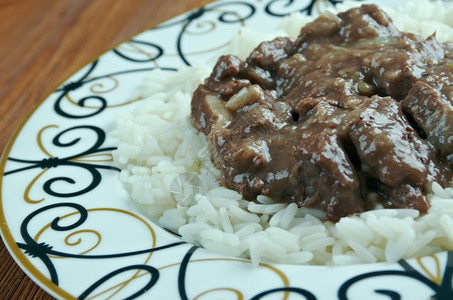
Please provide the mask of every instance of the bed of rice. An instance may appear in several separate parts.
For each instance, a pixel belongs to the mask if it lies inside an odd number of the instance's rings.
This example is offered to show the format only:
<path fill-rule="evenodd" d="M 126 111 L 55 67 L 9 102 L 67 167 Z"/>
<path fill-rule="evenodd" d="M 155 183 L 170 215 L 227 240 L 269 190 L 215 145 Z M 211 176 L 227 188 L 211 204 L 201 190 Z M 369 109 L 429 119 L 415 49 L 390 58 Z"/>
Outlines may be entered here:
<path fill-rule="evenodd" d="M 118 140 L 118 149 L 113 153 L 116 164 L 121 168 L 120 179 L 130 193 L 131 200 L 150 218 L 157 221 L 163 227 L 180 234 L 184 240 L 221 254 L 250 258 L 254 264 L 265 262 L 323 265 L 342 265 L 383 261 L 393 262 L 403 258 L 421 256 L 448 249 L 453 249 L 453 188 L 443 189 L 435 182 L 428 197 L 431 206 L 427 214 L 420 216 L 417 210 L 409 209 L 379 209 L 363 213 L 359 216 L 343 218 L 336 224 L 322 221 L 323 212 L 274 202 L 266 196 L 259 196 L 256 203 L 243 200 L 238 193 L 220 186 L 217 180 L 219 173 L 211 164 L 204 135 L 197 132 L 189 123 L 191 95 L 198 85 L 211 72 L 212 64 L 198 64 L 193 67 L 185 67 L 176 72 L 155 70 L 146 77 L 142 90 L 137 92 L 145 99 L 138 103 L 132 112 L 123 112 L 118 116 L 116 129 L 111 135 Z M 415 32 L 427 36 L 436 31 L 439 41 L 453 40 L 453 19 L 446 16 L 453 15 L 453 9 L 442 9 L 442 2 L 414 1 L 399 9 L 386 9 L 400 30 Z M 312 18 L 296 14 L 284 19 L 273 34 L 251 32 L 245 29 L 221 52 L 235 54 L 244 59 L 261 40 L 267 40 L 280 35 L 297 36 L 302 25 Z M 346 3 L 336 8 L 343 11 L 356 4 Z"/>

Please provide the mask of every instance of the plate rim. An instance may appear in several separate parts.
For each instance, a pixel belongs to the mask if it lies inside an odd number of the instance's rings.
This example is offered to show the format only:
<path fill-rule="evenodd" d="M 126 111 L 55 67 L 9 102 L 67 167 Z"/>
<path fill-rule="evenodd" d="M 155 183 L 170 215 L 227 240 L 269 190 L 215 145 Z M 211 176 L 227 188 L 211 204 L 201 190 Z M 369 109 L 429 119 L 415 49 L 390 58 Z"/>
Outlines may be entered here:
<path fill-rule="evenodd" d="M 82 69 L 129 40 L 170 20 L 187 14 L 210 4 L 221 1 L 222 0 L 202 0 L 200 5 L 173 16 L 165 20 L 138 32 L 119 42 L 105 51 L 99 54 L 81 66 L 61 80 L 60 82 L 38 101 L 34 105 L 27 113 L 14 130 L 8 139 L 2 152 L 0 158 L 0 236 L 5 246 L 13 260 L 28 277 L 42 289 L 54 297 L 62 297 L 65 299 L 78 299 L 56 284 L 55 284 L 41 272 L 35 266 L 17 244 L 7 224 L 4 210 L 3 191 L 3 183 L 5 169 L 9 155 L 20 133 L 23 132 L 24 126 L 28 123 L 30 119 L 49 97 L 60 87 L 78 72 Z M 397 264 L 388 262 L 380 262 L 377 264 L 392 266 Z M 367 264 L 360 264 L 361 266 L 368 265 L 376 265 L 376 263 L 371 263 Z M 449 251 L 442 251 L 435 254 L 442 254 Z"/>

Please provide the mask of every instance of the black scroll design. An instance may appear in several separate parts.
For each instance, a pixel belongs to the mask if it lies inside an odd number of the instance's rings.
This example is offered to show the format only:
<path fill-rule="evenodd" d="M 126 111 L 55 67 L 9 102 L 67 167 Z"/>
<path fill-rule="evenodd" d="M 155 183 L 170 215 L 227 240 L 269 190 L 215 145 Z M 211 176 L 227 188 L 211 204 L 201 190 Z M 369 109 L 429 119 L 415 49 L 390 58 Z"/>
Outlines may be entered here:
<path fill-rule="evenodd" d="M 40 208 L 27 216 L 22 222 L 20 229 L 21 235 L 25 243 L 17 243 L 18 247 L 24 250 L 26 254 L 39 259 L 44 263 L 49 273 L 51 281 L 57 285 L 59 282 L 57 271 L 50 258 L 48 253 L 52 252 L 52 246 L 44 242 L 38 243 L 32 238 L 28 231 L 29 222 L 38 215 L 45 211 L 61 207 L 71 208 L 78 212 L 78 219 L 71 224 L 63 226 L 59 224 L 60 217 L 56 217 L 51 223 L 51 229 L 58 231 L 67 231 L 78 227 L 86 221 L 88 214 L 86 209 L 81 205 L 73 203 L 59 203 Z"/>
<path fill-rule="evenodd" d="M 265 12 L 272 16 L 279 17 L 283 17 L 288 15 L 293 12 L 298 11 L 304 13 L 308 15 L 312 15 L 315 5 L 318 0 L 311 0 L 307 1 L 306 5 L 300 7 L 300 0 L 272 0 L 265 6 Z M 333 6 L 344 1 L 341 0 L 325 0 Z M 277 5 L 278 4 L 285 9 L 283 12 L 282 9 L 276 9 Z"/>
<path fill-rule="evenodd" d="M 98 93 L 97 94 L 90 92 L 73 102 L 77 107 L 84 108 L 83 113 L 75 113 L 75 111 L 70 111 L 64 108 L 63 103 L 68 101 L 67 97 L 73 92 L 89 84 L 94 84 L 98 81 L 107 78 L 113 78 L 117 76 L 141 72 L 149 72 L 157 67 L 147 67 L 121 70 L 116 72 L 93 76 L 92 75 L 99 63 L 100 59 L 98 59 L 87 66 L 87 70 L 83 75 L 76 79 L 74 78 L 61 86 L 60 88 L 56 89 L 54 93 L 60 93 L 54 103 L 54 111 L 61 116 L 70 119 L 83 119 L 95 116 L 101 113 L 109 107 L 108 99 L 102 95 Z M 118 50 L 112 50 L 117 54 L 130 61 L 134 59 L 127 56 Z M 167 70 L 174 71 L 174 68 L 161 68 Z M 135 43 L 147 43 L 145 42 L 141 42 L 135 41 Z M 154 56 L 152 60 L 157 59 Z M 136 60 L 137 62 L 141 62 L 140 60 Z M 94 102 L 96 106 L 93 105 Z"/>
<path fill-rule="evenodd" d="M 387 270 L 370 272 L 356 276 L 346 281 L 340 288 L 338 292 L 338 298 L 341 300 L 345 300 L 349 299 L 347 295 L 349 289 L 363 280 L 368 279 L 379 278 L 387 276 L 397 276 L 414 279 L 432 290 L 433 294 L 430 299 L 435 299 L 439 300 L 448 299 L 453 299 L 453 251 L 447 252 L 447 260 L 442 278 L 441 277 L 440 285 L 422 274 L 410 265 L 407 261 L 402 260 L 397 263 L 404 269 L 402 270 Z M 389 296 L 389 299 L 396 300 L 401 299 L 401 294 L 397 291 L 389 289 L 378 289 L 373 291 L 378 294 Z M 404 289 L 404 286 L 399 286 L 400 289 Z M 363 295 L 365 299 L 367 295 Z"/>
<path fill-rule="evenodd" d="M 81 115 L 78 115 L 67 112 L 62 108 L 62 103 L 66 95 L 70 92 L 78 89 L 86 84 L 88 76 L 92 73 L 98 64 L 99 63 L 99 59 L 92 62 L 87 68 L 87 70 L 79 79 L 65 83 L 65 84 L 54 92 L 60 93 L 60 94 L 54 104 L 54 109 L 56 113 L 66 118 L 72 119 L 76 119 L 87 118 L 98 114 L 102 112 L 107 106 L 107 101 L 104 97 L 97 95 L 89 95 L 82 98 L 77 102 L 78 106 L 84 107 L 88 101 L 92 101 L 94 100 L 99 103 L 98 109 L 94 110 L 89 110 L 89 113 Z"/>
<path fill-rule="evenodd" d="M 183 38 L 189 27 L 193 22 L 201 18 L 208 13 L 219 13 L 218 20 L 220 23 L 229 24 L 239 23 L 243 22 L 251 17 L 255 14 L 256 10 L 255 6 L 246 2 L 237 1 L 233 2 L 222 2 L 202 7 L 194 11 L 187 16 L 185 20 L 182 21 L 182 27 L 177 37 L 176 42 L 177 52 L 181 59 L 183 63 L 189 66 L 191 65 L 184 53 L 182 49 L 182 42 Z M 234 10 L 235 4 L 246 9 L 246 13 L 242 13 L 238 10 Z"/>
<path fill-rule="evenodd" d="M 110 273 L 106 275 L 100 279 L 81 294 L 77 299 L 85 299 L 94 291 L 105 282 L 117 275 L 127 271 L 133 270 L 142 271 L 148 272 L 151 276 L 150 280 L 141 288 L 133 294 L 123 299 L 134 299 L 139 296 L 145 293 L 154 286 L 157 281 L 159 277 L 159 273 L 158 269 L 148 265 L 140 264 L 138 265 L 132 265 L 121 268 Z"/>
<path fill-rule="evenodd" d="M 71 184 L 75 184 L 76 180 L 70 177 L 60 176 L 49 179 L 43 184 L 43 190 L 48 194 L 52 196 L 64 198 L 78 196 L 87 193 L 95 188 L 100 184 L 102 177 L 99 169 L 115 170 L 119 172 L 119 169 L 110 165 L 97 164 L 89 161 L 81 160 L 85 157 L 89 157 L 93 155 L 109 153 L 116 147 L 102 147 L 106 137 L 105 132 L 99 127 L 88 125 L 80 125 L 65 130 L 56 135 L 52 141 L 53 145 L 62 148 L 68 148 L 75 145 L 81 141 L 82 135 L 69 141 L 64 142 L 63 138 L 67 133 L 79 130 L 89 130 L 97 134 L 93 144 L 82 152 L 64 157 L 54 157 L 52 156 L 37 160 L 22 159 L 11 157 L 7 160 L 20 163 L 27 164 L 27 166 L 4 172 L 4 176 L 33 169 L 47 169 L 56 168 L 60 166 L 67 166 L 81 168 L 87 171 L 91 174 L 92 179 L 88 186 L 82 188 L 75 191 L 63 192 L 54 191 L 52 185 L 57 182 L 65 182 Z"/>
<path fill-rule="evenodd" d="M 189 299 L 187 295 L 186 289 L 186 285 L 185 280 L 188 266 L 190 259 L 194 253 L 199 247 L 197 246 L 192 246 L 187 252 L 183 258 L 181 262 L 180 267 L 178 274 L 178 290 L 181 300 L 187 300 Z"/>
<path fill-rule="evenodd" d="M 34 218 L 42 213 L 63 208 L 65 212 L 61 213 L 50 222 L 50 228 L 56 231 L 64 232 L 76 229 L 82 225 L 88 218 L 89 211 L 79 204 L 68 202 L 49 205 L 38 209 L 26 217 L 21 224 L 20 231 L 24 242 L 17 242 L 18 247 L 24 251 L 24 253 L 32 257 L 40 259 L 44 264 L 48 270 L 50 279 L 55 285 L 59 286 L 59 279 L 57 270 L 52 261 L 51 257 L 60 257 L 76 259 L 111 259 L 134 256 L 159 251 L 186 244 L 187 243 L 181 241 L 150 248 L 134 251 L 121 253 L 92 255 L 88 254 L 76 254 L 55 250 L 51 244 L 47 242 L 38 242 L 33 239 L 29 232 L 29 224 Z M 130 270 L 141 270 L 151 274 L 151 279 L 147 284 L 127 299 L 131 299 L 149 290 L 157 281 L 159 277 L 159 271 L 152 266 L 141 264 L 135 264 L 122 267 L 109 273 L 98 280 L 89 287 L 80 295 L 79 299 L 84 299 L 103 283 L 117 275 Z M 68 209 L 75 210 L 73 214 L 77 219 L 66 225 L 61 225 L 60 221 L 63 216 L 68 214 Z"/>
<path fill-rule="evenodd" d="M 145 47 L 149 48 L 155 51 L 155 53 L 146 58 L 139 59 L 133 57 L 123 50 L 121 48 L 123 44 L 113 50 L 113 52 L 122 58 L 129 61 L 139 63 L 146 63 L 155 61 L 161 57 L 164 53 L 164 51 L 162 47 L 156 44 L 145 41 L 139 40 L 135 38 L 132 38 L 134 39 L 130 39 L 127 43 L 131 45 L 129 46 L 136 47 L 137 50 L 144 46 Z"/>
<path fill-rule="evenodd" d="M 199 247 L 194 245 L 187 251 L 182 260 L 180 266 L 178 274 L 178 289 L 179 295 L 181 300 L 188 300 L 189 298 L 187 294 L 186 287 L 186 283 L 187 271 L 189 264 L 191 258 L 195 252 Z M 293 287 L 287 286 L 285 287 L 277 288 L 264 291 L 252 297 L 251 300 L 258 300 L 263 298 L 274 293 L 283 292 L 293 293 L 302 296 L 304 296 L 306 300 L 316 300 L 317 298 L 310 292 L 304 289 L 297 287 Z"/>
<path fill-rule="evenodd" d="M 250 300 L 257 300 L 261 299 L 266 296 L 279 292 L 285 292 L 297 294 L 304 297 L 307 300 L 316 300 L 317 298 L 310 292 L 304 289 L 296 287 L 283 287 L 281 288 L 277 288 L 268 290 L 260 293 L 251 298 Z"/>

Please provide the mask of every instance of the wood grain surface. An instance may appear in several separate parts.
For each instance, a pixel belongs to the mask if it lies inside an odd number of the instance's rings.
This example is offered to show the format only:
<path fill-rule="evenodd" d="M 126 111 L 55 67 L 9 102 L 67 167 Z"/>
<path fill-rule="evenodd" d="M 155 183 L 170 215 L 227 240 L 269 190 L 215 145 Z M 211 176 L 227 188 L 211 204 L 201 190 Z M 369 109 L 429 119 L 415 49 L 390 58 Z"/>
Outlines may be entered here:
<path fill-rule="evenodd" d="M 88 0 L 0 0 L 0 149 L 3 150 L 14 131 L 40 101 L 48 95 L 61 83 L 76 71 L 102 54 L 138 33 L 188 10 L 199 7 L 210 1 L 207 0 Z M 25 275 L 10 256 L 2 241 L 0 241 L 0 299 L 53 299 Z"/>

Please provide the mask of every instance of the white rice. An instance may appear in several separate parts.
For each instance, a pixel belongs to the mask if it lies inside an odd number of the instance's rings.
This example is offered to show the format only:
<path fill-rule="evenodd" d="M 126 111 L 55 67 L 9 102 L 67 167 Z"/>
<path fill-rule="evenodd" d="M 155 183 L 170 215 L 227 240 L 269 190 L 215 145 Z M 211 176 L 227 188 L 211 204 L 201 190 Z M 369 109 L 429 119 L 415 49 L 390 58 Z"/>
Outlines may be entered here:
<path fill-rule="evenodd" d="M 221 254 L 250 258 L 255 265 L 261 262 L 304 264 L 340 265 L 385 261 L 394 262 L 402 258 L 421 256 L 448 249 L 453 249 L 453 188 L 443 189 L 435 182 L 428 197 L 431 206 L 427 214 L 420 216 L 417 210 L 409 209 L 383 209 L 365 212 L 358 216 L 343 218 L 336 224 L 321 221 L 324 215 L 321 211 L 273 202 L 268 196 L 258 196 L 258 203 L 245 201 L 237 192 L 219 186 L 217 179 L 220 173 L 211 164 L 204 135 L 197 132 L 188 121 L 192 93 L 210 72 L 213 65 L 199 64 L 193 67 L 185 67 L 176 72 L 155 70 L 146 77 L 143 88 L 139 93 L 145 99 L 138 103 L 132 112 L 124 112 L 118 116 L 117 127 L 112 136 L 118 139 L 118 149 L 113 153 L 116 164 L 121 168 L 120 179 L 130 193 L 130 197 L 147 216 L 159 222 L 161 226 L 180 234 L 184 240 Z M 399 29 L 419 33 L 426 37 L 436 31 L 437 38 L 441 41 L 453 40 L 453 19 L 447 17 L 453 15 L 453 8 L 448 9 L 442 8 L 442 2 L 411 1 L 402 9 L 386 9 Z M 256 34 L 244 28 L 222 53 L 232 53 L 244 59 L 260 41 L 282 35 L 297 36 L 302 25 L 312 20 L 311 17 L 295 14 L 284 19 L 274 33 Z M 358 3 L 346 3 L 338 6 L 338 10 L 345 10 Z"/>

